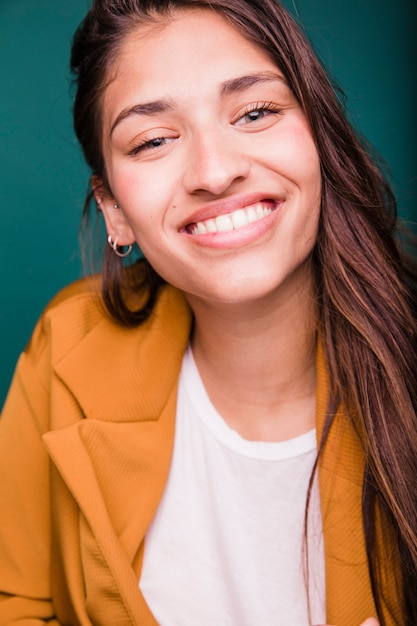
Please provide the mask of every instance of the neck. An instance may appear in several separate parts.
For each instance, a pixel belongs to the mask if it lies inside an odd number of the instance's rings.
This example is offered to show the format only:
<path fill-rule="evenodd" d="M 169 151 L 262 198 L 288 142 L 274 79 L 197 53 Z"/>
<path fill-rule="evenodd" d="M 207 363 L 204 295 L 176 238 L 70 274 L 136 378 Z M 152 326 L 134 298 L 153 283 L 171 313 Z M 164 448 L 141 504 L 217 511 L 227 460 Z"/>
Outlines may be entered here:
<path fill-rule="evenodd" d="M 312 294 L 306 294 L 303 289 L 283 298 L 272 297 L 261 302 L 242 305 L 207 304 L 189 296 L 189 301 L 195 316 L 195 327 L 192 344 L 195 361 L 211 401 L 228 424 L 246 439 L 262 441 L 282 441 L 302 434 L 312 429 L 315 423 L 315 391 L 316 377 L 315 366 L 317 310 Z"/>

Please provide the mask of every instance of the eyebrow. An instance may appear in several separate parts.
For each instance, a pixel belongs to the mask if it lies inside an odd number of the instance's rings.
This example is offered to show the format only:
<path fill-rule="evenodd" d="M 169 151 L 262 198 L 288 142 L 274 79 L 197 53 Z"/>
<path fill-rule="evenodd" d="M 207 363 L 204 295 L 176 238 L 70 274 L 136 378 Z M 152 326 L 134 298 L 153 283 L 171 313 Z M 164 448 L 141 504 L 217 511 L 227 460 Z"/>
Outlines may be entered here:
<path fill-rule="evenodd" d="M 220 96 L 223 97 L 246 90 L 252 86 L 260 83 L 281 81 L 285 84 L 286 81 L 280 73 L 269 71 L 265 71 L 242 76 L 227 80 L 220 85 L 219 92 Z M 125 119 L 132 115 L 151 116 L 173 110 L 175 106 L 173 101 L 169 99 L 160 99 L 158 100 L 134 105 L 123 110 L 119 113 L 112 125 L 110 131 L 110 137 L 117 126 Z"/>
<path fill-rule="evenodd" d="M 220 95 L 225 96 L 245 90 L 256 84 L 268 82 L 274 82 L 279 81 L 285 84 L 286 82 L 283 76 L 279 73 L 271 71 L 265 71 L 242 76 L 225 81 L 220 88 Z"/>
<path fill-rule="evenodd" d="M 174 103 L 167 99 L 162 99 L 142 104 L 137 104 L 121 111 L 112 125 L 110 132 L 110 136 L 111 136 L 117 125 L 126 118 L 132 115 L 150 116 L 172 110 L 174 109 Z"/>

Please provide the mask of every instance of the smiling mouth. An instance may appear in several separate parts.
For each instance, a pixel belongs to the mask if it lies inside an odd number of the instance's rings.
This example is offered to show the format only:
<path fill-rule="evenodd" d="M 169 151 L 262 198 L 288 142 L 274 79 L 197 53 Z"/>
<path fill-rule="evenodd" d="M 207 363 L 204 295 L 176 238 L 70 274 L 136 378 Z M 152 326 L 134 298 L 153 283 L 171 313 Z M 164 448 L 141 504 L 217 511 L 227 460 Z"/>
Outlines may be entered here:
<path fill-rule="evenodd" d="M 185 230 L 192 235 L 201 235 L 214 233 L 227 232 L 237 230 L 257 221 L 261 220 L 272 213 L 277 208 L 277 202 L 270 200 L 264 200 L 226 214 L 189 224 Z"/>

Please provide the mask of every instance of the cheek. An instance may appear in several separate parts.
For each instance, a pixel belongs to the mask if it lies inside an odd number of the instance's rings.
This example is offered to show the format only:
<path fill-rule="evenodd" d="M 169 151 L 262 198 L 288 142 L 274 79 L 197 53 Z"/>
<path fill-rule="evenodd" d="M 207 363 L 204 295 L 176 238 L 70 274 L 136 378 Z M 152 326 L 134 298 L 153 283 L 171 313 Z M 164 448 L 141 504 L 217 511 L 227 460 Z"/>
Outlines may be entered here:
<path fill-rule="evenodd" d="M 122 205 L 129 203 L 140 195 L 146 194 L 146 189 L 150 184 L 145 175 L 141 175 L 137 168 L 131 167 L 125 167 L 112 170 L 112 188 L 115 195 Z"/>
<path fill-rule="evenodd" d="M 278 144 L 282 149 L 283 161 L 292 172 L 292 177 L 302 183 L 310 185 L 318 190 L 321 188 L 321 176 L 319 156 L 309 127 L 304 117 L 301 113 L 295 117 L 286 125 L 284 135 L 278 138 Z"/>
<path fill-rule="evenodd" d="M 119 192 L 118 197 L 121 201 L 123 197 L 136 201 L 142 198 L 147 203 L 155 203 L 164 204 L 170 198 L 177 188 L 179 180 L 178 172 L 180 168 L 178 162 L 171 159 L 163 159 L 145 163 L 133 163 L 118 167 L 114 167 L 112 171 L 113 190 Z"/>
<path fill-rule="evenodd" d="M 132 227 L 136 225 L 142 226 L 148 221 L 152 221 L 158 213 L 158 209 L 163 205 L 164 190 L 160 178 L 158 183 L 158 178 L 148 174 L 139 173 L 137 169 L 130 168 L 113 172 L 110 180 L 111 188 L 117 201 L 123 209 L 127 219 Z"/>

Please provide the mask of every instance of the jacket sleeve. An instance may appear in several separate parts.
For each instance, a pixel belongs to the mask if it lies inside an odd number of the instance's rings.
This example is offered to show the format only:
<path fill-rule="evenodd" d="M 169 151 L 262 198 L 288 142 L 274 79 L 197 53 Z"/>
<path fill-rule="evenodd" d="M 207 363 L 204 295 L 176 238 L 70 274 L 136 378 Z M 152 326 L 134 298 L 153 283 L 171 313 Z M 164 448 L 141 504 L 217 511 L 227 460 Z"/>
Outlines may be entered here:
<path fill-rule="evenodd" d="M 49 461 L 41 440 L 42 433 L 47 429 L 49 401 L 46 381 L 47 343 L 39 325 L 28 352 L 23 353 L 19 360 L 0 420 L 0 625 L 36 626 L 46 623 L 58 626 L 51 599 L 50 584 L 50 528 Z M 42 381 L 42 362 L 44 375 Z"/>

